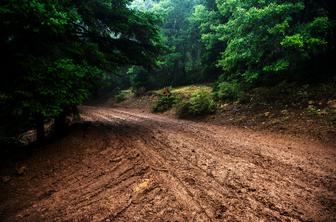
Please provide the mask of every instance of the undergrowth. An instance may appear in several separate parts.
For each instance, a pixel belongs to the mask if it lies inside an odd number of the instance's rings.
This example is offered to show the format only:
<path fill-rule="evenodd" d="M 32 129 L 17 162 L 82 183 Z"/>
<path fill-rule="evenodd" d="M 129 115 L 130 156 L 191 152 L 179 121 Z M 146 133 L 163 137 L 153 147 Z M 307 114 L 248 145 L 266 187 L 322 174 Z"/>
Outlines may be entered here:
<path fill-rule="evenodd" d="M 178 98 L 174 95 L 167 96 L 163 95 L 161 95 L 157 97 L 152 106 L 152 112 L 164 112 L 169 110 L 174 107 L 174 106 L 177 102 Z"/>

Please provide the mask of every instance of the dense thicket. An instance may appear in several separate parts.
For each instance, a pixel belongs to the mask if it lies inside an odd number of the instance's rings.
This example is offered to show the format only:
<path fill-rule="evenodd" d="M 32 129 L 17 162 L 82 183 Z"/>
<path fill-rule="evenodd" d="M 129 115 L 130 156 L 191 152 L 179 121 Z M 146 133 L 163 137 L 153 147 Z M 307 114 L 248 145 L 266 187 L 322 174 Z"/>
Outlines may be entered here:
<path fill-rule="evenodd" d="M 149 71 L 137 68 L 132 68 L 128 74 L 133 78 L 134 87 L 141 85 L 150 88 L 172 85 L 180 85 L 205 81 L 209 78 L 203 75 L 205 66 L 202 65 L 202 50 L 203 46 L 201 42 L 199 24 L 192 16 L 195 5 L 200 4 L 202 0 L 163 0 L 159 1 L 143 0 L 138 0 L 133 2 L 132 6 L 140 9 L 144 11 L 148 11 L 157 15 L 161 18 L 161 33 L 162 41 L 165 47 L 165 51 L 159 58 L 157 62 L 158 67 L 154 70 Z M 138 79 L 145 80 L 147 81 L 138 81 Z"/>
<path fill-rule="evenodd" d="M 76 111 L 76 106 L 84 101 L 90 93 L 99 87 L 102 81 L 107 79 L 116 72 L 118 67 L 129 65 L 139 65 L 149 68 L 155 65 L 156 58 L 159 51 L 159 35 L 156 16 L 142 11 L 130 9 L 127 5 L 131 2 L 127 0 L 53 0 L 49 1 L 39 0 L 1 0 L 0 5 L 0 48 L 2 72 L 0 84 L 1 114 L 1 125 L 6 134 L 14 134 L 26 128 L 24 125 L 31 126 L 33 122 L 38 130 L 38 136 L 43 137 L 45 120 L 55 119 L 56 129 L 62 129 L 66 115 Z"/>
<path fill-rule="evenodd" d="M 163 21 L 161 28 L 164 41 L 168 51 L 160 57 L 159 63 L 161 68 L 149 73 L 139 69 L 135 72 L 130 72 L 133 76 L 142 75 L 142 79 L 147 77 L 145 85 L 152 87 L 156 85 L 176 85 L 199 82 L 210 81 L 221 75 L 221 79 L 227 81 L 234 81 L 249 86 L 269 84 L 277 84 L 283 81 L 288 81 L 302 83 L 324 81 L 335 76 L 335 69 L 333 63 L 335 51 L 335 16 L 332 1 L 322 0 L 234 0 L 191 0 L 187 1 L 177 0 L 169 0 L 149 1 L 137 0 L 133 4 L 145 11 L 150 11 L 159 14 Z"/>
<path fill-rule="evenodd" d="M 221 52 L 217 65 L 223 70 L 223 74 L 229 78 L 236 79 L 249 83 L 254 83 L 260 81 L 273 81 L 286 80 L 305 81 L 313 79 L 316 80 L 317 75 L 322 75 L 329 74 L 325 66 L 331 65 L 330 61 L 327 56 L 331 57 L 334 50 L 334 34 L 332 31 L 334 21 L 331 14 L 332 7 L 329 8 L 326 1 L 320 1 L 286 0 L 282 1 L 272 0 L 263 1 L 253 0 L 230 1 L 218 0 L 217 3 L 218 12 L 222 18 L 223 22 L 214 22 L 211 26 L 209 32 L 203 32 L 202 38 L 208 46 L 213 41 L 221 41 L 226 45 Z M 201 5 L 199 10 L 205 10 Z M 208 11 L 203 13 L 212 13 Z"/>

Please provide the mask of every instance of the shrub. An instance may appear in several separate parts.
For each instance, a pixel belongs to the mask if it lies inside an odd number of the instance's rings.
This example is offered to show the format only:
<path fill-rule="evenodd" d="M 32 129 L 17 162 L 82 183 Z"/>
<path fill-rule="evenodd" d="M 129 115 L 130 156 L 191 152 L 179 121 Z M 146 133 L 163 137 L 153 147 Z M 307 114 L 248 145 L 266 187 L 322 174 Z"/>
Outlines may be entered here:
<path fill-rule="evenodd" d="M 122 93 L 117 94 L 115 97 L 117 103 L 118 103 L 122 102 L 126 100 L 126 94 L 121 92 Z"/>
<path fill-rule="evenodd" d="M 132 89 L 128 89 L 126 90 L 121 90 L 117 91 L 114 97 L 117 103 L 123 102 L 124 101 L 134 96 L 134 91 L 133 93 Z"/>
<path fill-rule="evenodd" d="M 215 88 L 215 93 L 214 95 L 216 99 L 221 100 L 237 100 L 243 97 L 243 94 L 238 83 L 234 82 L 219 82 Z"/>
<path fill-rule="evenodd" d="M 155 101 L 153 105 L 152 106 L 152 111 L 155 112 L 164 112 L 170 109 L 176 104 L 177 100 L 177 99 L 174 95 L 166 96 L 160 95 Z"/>
<path fill-rule="evenodd" d="M 189 101 L 179 101 L 181 102 L 177 103 L 176 108 L 176 115 L 180 118 L 185 118 L 189 116 L 191 116 L 190 111 L 190 105 Z"/>
<path fill-rule="evenodd" d="M 181 117 L 194 116 L 200 116 L 212 113 L 215 111 L 216 105 L 215 101 L 213 99 L 211 94 L 207 92 L 202 91 L 200 92 L 194 93 L 191 97 L 187 102 L 185 101 L 180 102 L 177 106 L 176 111 L 177 116 Z"/>

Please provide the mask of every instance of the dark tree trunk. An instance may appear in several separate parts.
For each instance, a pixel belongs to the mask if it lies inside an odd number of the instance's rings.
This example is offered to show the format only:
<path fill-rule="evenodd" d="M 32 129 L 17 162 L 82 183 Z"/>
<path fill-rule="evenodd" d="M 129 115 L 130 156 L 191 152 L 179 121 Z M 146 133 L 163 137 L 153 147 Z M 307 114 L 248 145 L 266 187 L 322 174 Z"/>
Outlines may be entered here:
<path fill-rule="evenodd" d="M 44 121 L 44 119 L 42 115 L 37 115 L 36 118 L 36 136 L 37 136 L 36 138 L 38 143 L 43 143 L 45 139 Z"/>
<path fill-rule="evenodd" d="M 66 115 L 64 112 L 62 113 L 56 118 L 55 119 L 54 125 L 55 127 L 55 131 L 56 135 L 61 136 L 63 136 L 66 132 L 68 125 L 67 127 L 66 119 Z"/>

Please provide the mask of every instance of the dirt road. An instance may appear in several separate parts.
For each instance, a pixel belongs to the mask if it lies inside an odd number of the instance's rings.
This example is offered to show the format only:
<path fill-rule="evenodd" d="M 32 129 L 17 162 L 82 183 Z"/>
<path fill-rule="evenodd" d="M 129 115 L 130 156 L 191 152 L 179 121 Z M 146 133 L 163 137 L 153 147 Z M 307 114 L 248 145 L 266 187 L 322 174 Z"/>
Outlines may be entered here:
<path fill-rule="evenodd" d="M 51 145 L 19 163 L 17 167 L 26 166 L 28 170 L 21 176 L 12 176 L 10 170 L 2 170 L 2 176 L 9 175 L 12 179 L 0 185 L 0 221 L 245 221 L 336 221 L 336 147 L 282 135 L 228 127 L 178 120 L 162 116 L 134 111 L 99 107 L 81 107 L 83 122 L 76 124 L 69 136 Z"/>

